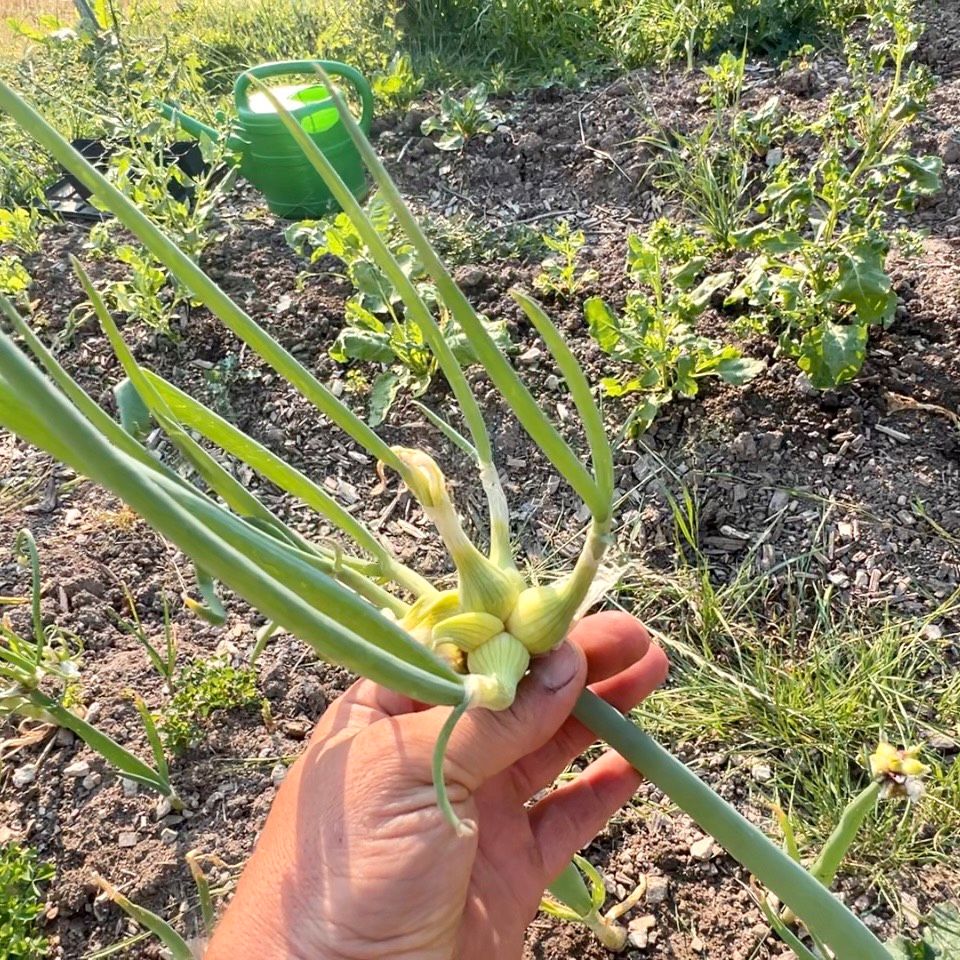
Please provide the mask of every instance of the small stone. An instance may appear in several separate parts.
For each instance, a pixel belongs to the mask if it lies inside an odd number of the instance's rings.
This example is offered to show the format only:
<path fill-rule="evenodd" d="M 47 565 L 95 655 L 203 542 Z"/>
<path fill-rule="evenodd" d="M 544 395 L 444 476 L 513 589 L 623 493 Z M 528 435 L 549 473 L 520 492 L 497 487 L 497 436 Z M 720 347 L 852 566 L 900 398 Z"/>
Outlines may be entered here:
<path fill-rule="evenodd" d="M 165 845 L 175 845 L 178 839 L 178 832 L 168 827 L 166 827 L 161 831 L 160 838 Z"/>
<path fill-rule="evenodd" d="M 137 833 L 134 831 L 121 831 L 118 837 L 118 845 L 122 848 L 131 848 L 135 846 L 137 842 Z"/>
<path fill-rule="evenodd" d="M 12 776 L 13 785 L 18 788 L 22 788 L 28 786 L 34 782 L 36 777 L 36 766 L 33 764 L 25 764 L 15 770 Z"/>
<path fill-rule="evenodd" d="M 747 431 L 742 431 L 733 440 L 731 446 L 731 450 L 738 459 L 743 460 L 754 460 L 757 456 L 757 447 L 756 442 L 752 434 Z"/>
<path fill-rule="evenodd" d="M 559 389 L 561 381 L 555 374 L 549 374 L 545 380 L 545 388 L 552 392 L 556 392 Z"/>
<path fill-rule="evenodd" d="M 768 764 L 762 763 L 755 763 L 751 768 L 751 777 L 757 782 L 761 783 L 769 781 L 772 777 L 772 769 Z"/>
<path fill-rule="evenodd" d="M 701 953 L 706 949 L 706 943 L 698 936 L 694 935 L 691 940 L 690 947 L 694 952 Z"/>
<path fill-rule="evenodd" d="M 82 783 L 83 788 L 87 790 L 92 790 L 97 788 L 102 782 L 102 775 L 94 771 L 83 778 Z"/>
<path fill-rule="evenodd" d="M 271 770 L 271 780 L 275 787 L 280 785 L 286 777 L 287 771 L 287 767 L 282 762 L 278 762 Z"/>
<path fill-rule="evenodd" d="M 802 396 L 809 397 L 813 397 L 817 396 L 817 391 L 809 379 L 804 373 L 799 373 L 794 381 L 794 385 L 797 392 Z"/>
<path fill-rule="evenodd" d="M 717 853 L 717 849 L 716 844 L 713 838 L 709 836 L 705 836 L 694 842 L 689 849 L 690 855 L 695 859 L 699 861 L 708 861 L 714 858 Z"/>
<path fill-rule="evenodd" d="M 76 778 L 85 778 L 90 772 L 90 766 L 88 762 L 84 760 L 78 760 L 64 768 L 63 775 Z"/>
<path fill-rule="evenodd" d="M 632 920 L 628 925 L 628 941 L 633 946 L 642 949 L 648 945 L 651 931 L 656 927 L 656 918 L 652 915 L 645 915 Z"/>
<path fill-rule="evenodd" d="M 770 168 L 776 167 L 782 162 L 784 155 L 783 149 L 779 147 L 776 147 L 769 150 L 766 155 L 765 161 L 767 166 Z"/>
<path fill-rule="evenodd" d="M 64 522 L 66 526 L 75 526 L 79 524 L 83 518 L 80 510 L 76 508 L 69 508 L 64 515 Z"/>
<path fill-rule="evenodd" d="M 62 727 L 57 729 L 56 740 L 57 746 L 68 747 L 73 746 L 75 738 L 73 732 L 66 728 Z"/>
<path fill-rule="evenodd" d="M 172 803 L 168 797 L 161 797 L 157 803 L 154 813 L 155 819 L 159 821 L 169 815 L 172 811 Z"/>
<path fill-rule="evenodd" d="M 649 875 L 646 879 L 646 883 L 645 902 L 649 905 L 657 905 L 665 901 L 668 895 L 669 889 L 669 883 L 666 877 L 658 875 Z"/>
<path fill-rule="evenodd" d="M 128 778 L 121 778 L 122 792 L 124 797 L 129 798 L 137 796 L 139 788 L 137 782 Z"/>
<path fill-rule="evenodd" d="M 790 495 L 784 490 L 776 490 L 771 497 L 768 507 L 768 514 L 772 514 L 777 513 L 786 508 L 790 501 Z"/>
<path fill-rule="evenodd" d="M 537 346 L 532 346 L 518 356 L 519 362 L 530 364 L 539 360 L 543 353 Z"/>

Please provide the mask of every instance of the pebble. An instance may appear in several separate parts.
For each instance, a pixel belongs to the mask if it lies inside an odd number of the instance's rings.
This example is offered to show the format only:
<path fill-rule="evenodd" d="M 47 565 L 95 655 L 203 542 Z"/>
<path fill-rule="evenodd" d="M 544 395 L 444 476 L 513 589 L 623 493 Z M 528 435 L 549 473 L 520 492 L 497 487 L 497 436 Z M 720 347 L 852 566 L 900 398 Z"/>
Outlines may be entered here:
<path fill-rule="evenodd" d="M 84 760 L 80 760 L 72 763 L 63 769 L 63 775 L 76 778 L 85 778 L 90 772 L 90 766 L 88 762 Z"/>
<path fill-rule="evenodd" d="M 163 843 L 167 845 L 175 845 L 178 839 L 178 832 L 168 827 L 166 827 L 161 831 L 160 838 Z"/>
<path fill-rule="evenodd" d="M 124 797 L 129 798 L 137 796 L 139 788 L 137 782 L 128 778 L 121 778 L 122 792 Z"/>
<path fill-rule="evenodd" d="M 761 783 L 769 781 L 772 777 L 772 769 L 768 764 L 762 763 L 755 763 L 751 768 L 751 775 L 754 780 Z"/>
<path fill-rule="evenodd" d="M 18 788 L 22 788 L 28 786 L 34 782 L 36 778 L 36 766 L 33 764 L 25 764 L 15 770 L 12 776 L 13 785 Z"/>
<path fill-rule="evenodd" d="M 527 364 L 536 362 L 544 354 L 537 346 L 532 346 L 518 356 L 518 361 Z"/>
<path fill-rule="evenodd" d="M 731 446 L 731 450 L 736 457 L 741 460 L 754 460 L 757 456 L 757 449 L 756 442 L 752 434 L 747 431 L 743 431 L 736 436 L 732 442 Z"/>
<path fill-rule="evenodd" d="M 647 947 L 650 937 L 650 933 L 656 926 L 656 918 L 652 915 L 645 915 L 631 920 L 628 926 L 628 941 L 633 946 L 642 949 Z"/>
<path fill-rule="evenodd" d="M 669 889 L 669 883 L 666 877 L 658 875 L 647 875 L 646 882 L 645 902 L 650 905 L 657 905 L 665 901 L 668 895 Z"/>
<path fill-rule="evenodd" d="M 97 788 L 102 782 L 102 776 L 97 772 L 93 772 L 83 778 L 82 783 L 83 788 L 87 790 L 92 790 Z"/>
<path fill-rule="evenodd" d="M 790 501 L 790 496 L 788 492 L 784 490 L 776 490 L 771 497 L 768 507 L 768 514 L 774 514 L 786 508 Z"/>
<path fill-rule="evenodd" d="M 122 848 L 131 848 L 135 846 L 137 842 L 137 833 L 134 831 L 121 831 L 118 836 L 118 845 Z"/>
<path fill-rule="evenodd" d="M 154 813 L 155 819 L 158 821 L 168 816 L 172 811 L 172 803 L 168 797 L 161 797 L 157 803 Z"/>
<path fill-rule="evenodd" d="M 275 787 L 280 785 L 286 777 L 287 771 L 287 767 L 282 762 L 278 762 L 271 770 L 271 780 Z"/>
<path fill-rule="evenodd" d="M 695 859 L 701 861 L 708 861 L 714 858 L 717 853 L 717 848 L 714 839 L 710 836 L 705 836 L 691 844 L 689 851 L 691 856 Z"/>

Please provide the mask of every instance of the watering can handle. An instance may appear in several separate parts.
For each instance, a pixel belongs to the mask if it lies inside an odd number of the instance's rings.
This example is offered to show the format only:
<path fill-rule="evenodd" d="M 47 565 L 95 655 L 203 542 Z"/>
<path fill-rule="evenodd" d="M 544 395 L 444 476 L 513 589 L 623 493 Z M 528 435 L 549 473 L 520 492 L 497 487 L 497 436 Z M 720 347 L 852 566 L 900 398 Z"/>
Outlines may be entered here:
<path fill-rule="evenodd" d="M 365 134 L 369 133 L 373 114 L 374 100 L 372 90 L 366 79 L 356 68 L 340 62 L 316 60 L 299 60 L 274 62 L 260 65 L 245 71 L 237 78 L 234 88 L 235 100 L 238 106 L 246 104 L 248 88 L 252 78 L 262 79 L 280 75 L 311 75 L 319 79 L 316 68 L 319 66 L 331 76 L 342 76 L 352 84 L 360 98 L 362 109 L 359 125 Z"/>

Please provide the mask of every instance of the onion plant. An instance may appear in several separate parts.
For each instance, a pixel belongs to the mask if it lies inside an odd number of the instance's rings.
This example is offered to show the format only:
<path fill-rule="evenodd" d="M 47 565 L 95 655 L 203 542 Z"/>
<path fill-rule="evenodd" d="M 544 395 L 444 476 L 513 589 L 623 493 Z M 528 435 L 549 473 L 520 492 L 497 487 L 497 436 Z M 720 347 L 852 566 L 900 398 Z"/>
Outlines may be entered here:
<path fill-rule="evenodd" d="M 30 105 L 0 82 L 0 107 L 84 184 L 186 288 L 322 414 L 403 481 L 435 524 L 457 569 L 457 588 L 442 591 L 400 560 L 364 525 L 311 479 L 156 374 L 138 365 L 81 266 L 74 263 L 88 296 L 140 400 L 202 480 L 206 493 L 154 457 L 77 386 L 9 303 L 4 303 L 5 316 L 43 373 L 8 334 L 0 332 L 0 424 L 114 492 L 194 561 L 198 570 L 230 587 L 275 623 L 301 638 L 321 656 L 422 702 L 453 707 L 436 752 L 435 775 L 439 802 L 457 830 L 474 828 L 457 821 L 442 786 L 445 740 L 464 710 L 508 708 L 530 661 L 562 643 L 585 597 L 612 536 L 614 479 L 611 449 L 587 380 L 560 333 L 536 302 L 518 291 L 516 300 L 546 344 L 571 393 L 588 441 L 592 470 L 561 435 L 499 349 L 443 264 L 329 79 L 324 76 L 345 125 L 385 199 L 490 379 L 530 437 L 588 507 L 592 517 L 579 558 L 568 575 L 543 586 L 527 586 L 511 555 L 509 509 L 479 405 L 433 315 L 331 165 L 275 100 L 285 122 L 360 233 L 376 263 L 392 281 L 451 387 L 466 426 L 465 436 L 449 432 L 474 458 L 489 507 L 489 549 L 480 549 L 464 532 L 439 465 L 423 451 L 389 445 L 223 291 L 124 195 L 98 175 Z M 781 851 L 676 759 L 612 707 L 586 690 L 574 714 L 664 791 L 806 923 L 813 934 L 843 960 L 889 960 L 886 951 L 867 929 L 814 878 Z M 355 551 L 312 541 L 280 520 L 194 438 L 197 434 L 315 510 L 356 544 Z"/>

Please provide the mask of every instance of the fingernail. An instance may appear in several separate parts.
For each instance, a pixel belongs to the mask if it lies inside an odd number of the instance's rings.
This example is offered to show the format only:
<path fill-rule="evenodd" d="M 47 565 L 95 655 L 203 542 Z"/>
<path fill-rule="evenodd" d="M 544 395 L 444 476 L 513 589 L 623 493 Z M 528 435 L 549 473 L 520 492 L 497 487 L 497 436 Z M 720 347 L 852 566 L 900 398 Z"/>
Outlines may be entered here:
<path fill-rule="evenodd" d="M 563 643 L 560 647 L 542 660 L 538 666 L 537 675 L 540 685 L 548 691 L 553 693 L 557 692 L 569 684 L 577 674 L 579 666 L 579 659 L 575 651 L 569 643 Z"/>

